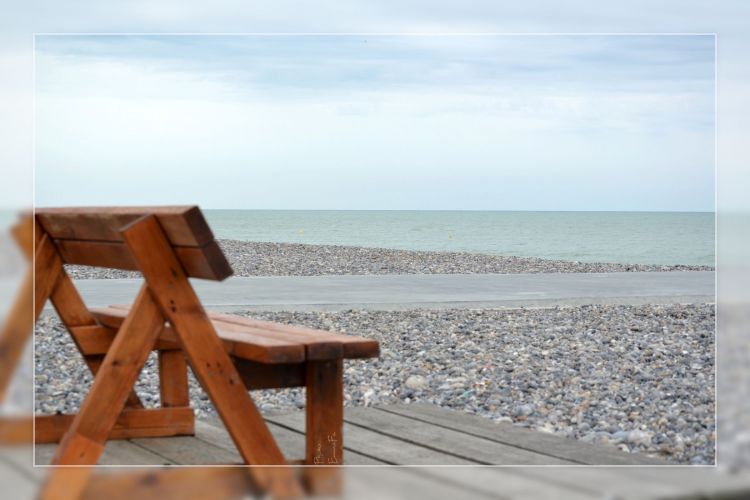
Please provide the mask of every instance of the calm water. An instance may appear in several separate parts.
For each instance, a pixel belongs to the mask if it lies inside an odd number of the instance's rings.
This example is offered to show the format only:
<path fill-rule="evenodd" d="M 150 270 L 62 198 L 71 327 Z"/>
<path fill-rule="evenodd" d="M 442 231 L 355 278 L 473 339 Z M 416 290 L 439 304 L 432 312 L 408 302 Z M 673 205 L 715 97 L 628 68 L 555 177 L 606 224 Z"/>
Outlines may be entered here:
<path fill-rule="evenodd" d="M 599 212 L 482 212 L 460 211 L 317 211 L 205 210 L 206 216 L 218 238 L 254 241 L 306 243 L 439 251 L 462 251 L 502 255 L 529 256 L 545 258 L 597 262 L 714 265 L 715 226 L 713 213 Z"/>

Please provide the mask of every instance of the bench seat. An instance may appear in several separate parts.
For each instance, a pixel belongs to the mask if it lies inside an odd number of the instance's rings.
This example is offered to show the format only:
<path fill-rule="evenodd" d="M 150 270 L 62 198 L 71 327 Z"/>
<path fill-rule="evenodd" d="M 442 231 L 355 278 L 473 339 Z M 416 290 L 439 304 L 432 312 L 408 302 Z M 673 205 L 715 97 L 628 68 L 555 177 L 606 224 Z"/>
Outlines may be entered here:
<path fill-rule="evenodd" d="M 298 326 L 265 321 L 229 314 L 208 312 L 209 317 L 228 354 L 238 358 L 268 364 L 280 364 L 297 363 L 345 358 L 349 359 L 377 357 L 379 353 L 379 344 L 376 340 Z M 98 351 L 95 344 L 100 344 L 99 350 L 105 352 L 118 329 L 129 313 L 129 305 L 114 305 L 103 308 L 92 308 L 91 311 L 101 324 L 107 327 L 109 331 L 100 330 L 96 332 L 97 338 L 81 341 L 89 343 L 82 348 L 91 353 Z M 167 322 L 156 346 L 159 350 L 179 349 L 178 339 Z"/>

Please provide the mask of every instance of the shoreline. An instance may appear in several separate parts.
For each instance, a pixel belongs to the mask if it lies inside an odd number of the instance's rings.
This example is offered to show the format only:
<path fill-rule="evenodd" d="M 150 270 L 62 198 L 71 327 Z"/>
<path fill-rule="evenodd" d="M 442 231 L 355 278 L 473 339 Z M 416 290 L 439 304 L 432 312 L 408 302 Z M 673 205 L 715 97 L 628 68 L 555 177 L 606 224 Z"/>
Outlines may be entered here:
<path fill-rule="evenodd" d="M 683 265 L 662 265 L 599 263 L 543 259 L 534 257 L 501 256 L 463 252 L 442 252 L 402 250 L 365 247 L 285 243 L 249 242 L 234 240 L 217 240 L 227 258 L 238 277 L 273 276 L 373 275 L 402 274 L 524 274 L 559 273 L 649 272 L 715 270 L 713 266 Z M 73 279 L 139 278 L 136 272 L 65 265 Z"/>
<path fill-rule="evenodd" d="M 477 307 L 368 309 L 353 306 L 336 310 L 285 311 L 259 307 L 237 306 L 231 310 L 256 318 L 354 334 L 380 340 L 382 352 L 380 359 L 345 362 L 345 406 L 427 403 L 570 438 L 617 447 L 624 452 L 650 454 L 678 464 L 715 464 L 715 305 L 695 296 L 689 303 L 662 305 L 652 303 L 592 305 L 590 297 L 585 304 L 552 305 L 545 307 Z M 709 266 L 658 266 L 575 262 L 466 253 L 426 252 L 356 247 L 249 242 L 218 240 L 238 277 L 378 275 L 494 274 L 498 275 L 680 271 L 715 270 Z M 45 413 L 77 411 L 91 379 L 59 321 L 52 315 L 43 315 L 36 328 L 36 412 Z M 301 388 L 276 391 L 253 391 L 253 397 L 261 411 L 281 411 L 304 408 L 305 398 Z M 148 407 L 159 403 L 156 357 L 151 354 L 136 388 Z M 66 265 L 73 280 L 139 278 L 138 273 Z M 190 399 L 199 416 L 215 414 L 210 401 L 191 375 Z"/>

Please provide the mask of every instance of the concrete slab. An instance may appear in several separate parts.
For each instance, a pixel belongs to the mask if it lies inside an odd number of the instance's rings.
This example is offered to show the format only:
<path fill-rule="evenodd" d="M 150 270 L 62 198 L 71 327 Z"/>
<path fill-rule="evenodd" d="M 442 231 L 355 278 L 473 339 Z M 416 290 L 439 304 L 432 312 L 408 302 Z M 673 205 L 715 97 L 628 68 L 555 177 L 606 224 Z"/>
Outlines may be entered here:
<path fill-rule="evenodd" d="M 654 272 L 570 274 L 490 274 L 339 276 L 279 277 L 234 277 L 221 283 L 193 280 L 196 290 L 206 306 L 217 309 L 330 310 L 354 308 L 388 309 L 471 307 L 547 307 L 557 305 L 715 302 L 715 273 L 711 271 L 694 272 Z M 89 306 L 101 306 L 132 301 L 142 282 L 136 279 L 122 280 L 81 280 L 75 282 Z"/>

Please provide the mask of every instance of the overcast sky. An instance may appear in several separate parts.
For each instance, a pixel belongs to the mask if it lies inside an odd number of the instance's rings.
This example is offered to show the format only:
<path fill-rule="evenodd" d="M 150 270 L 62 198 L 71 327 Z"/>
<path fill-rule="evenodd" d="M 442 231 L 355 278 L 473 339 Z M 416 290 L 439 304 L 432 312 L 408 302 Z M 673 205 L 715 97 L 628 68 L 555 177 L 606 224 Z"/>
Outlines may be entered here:
<path fill-rule="evenodd" d="M 624 210 L 714 210 L 714 36 L 364 36 L 36 36 L 36 205 L 197 203 L 206 208 L 323 209 Z"/>

